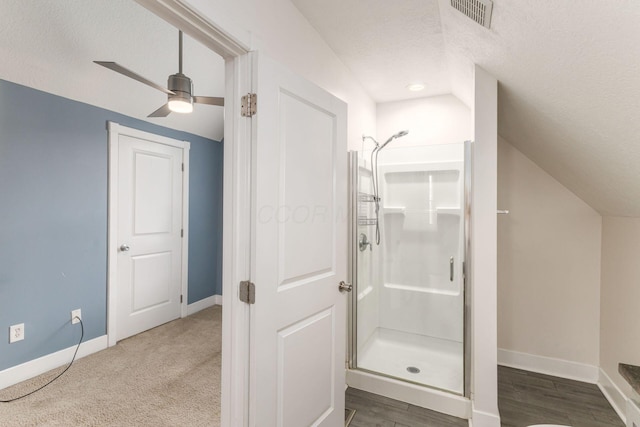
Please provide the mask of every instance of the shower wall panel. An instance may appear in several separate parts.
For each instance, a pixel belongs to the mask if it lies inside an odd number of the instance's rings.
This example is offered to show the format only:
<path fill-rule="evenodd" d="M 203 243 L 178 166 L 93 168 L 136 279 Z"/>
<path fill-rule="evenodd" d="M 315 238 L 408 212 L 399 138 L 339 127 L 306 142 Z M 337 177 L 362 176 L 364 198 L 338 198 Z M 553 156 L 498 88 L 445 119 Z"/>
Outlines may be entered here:
<path fill-rule="evenodd" d="M 420 147 L 390 150 L 379 170 L 381 197 L 382 255 L 383 261 L 379 297 L 379 326 L 383 328 L 459 342 L 463 341 L 464 302 L 462 273 L 464 249 L 463 220 L 463 202 L 464 152 L 462 146 Z"/>

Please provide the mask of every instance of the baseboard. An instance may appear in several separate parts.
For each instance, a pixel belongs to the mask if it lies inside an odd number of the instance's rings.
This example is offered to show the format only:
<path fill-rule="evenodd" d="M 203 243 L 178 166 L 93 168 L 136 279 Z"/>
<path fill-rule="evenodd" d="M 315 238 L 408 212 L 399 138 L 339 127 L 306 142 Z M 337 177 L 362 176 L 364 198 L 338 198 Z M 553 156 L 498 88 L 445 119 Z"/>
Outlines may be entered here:
<path fill-rule="evenodd" d="M 0 372 L 0 389 L 2 389 L 32 378 L 49 371 L 69 363 L 72 359 L 77 345 L 64 349 L 41 357 L 7 369 Z M 82 343 L 79 348 L 76 360 L 107 348 L 107 335 L 104 335 Z"/>
<path fill-rule="evenodd" d="M 628 400 L 627 398 L 626 413 L 626 422 L 627 426 L 631 427 L 635 427 L 640 426 L 640 409 L 630 397 Z"/>
<path fill-rule="evenodd" d="M 214 295 L 209 297 L 208 297 L 191 304 L 188 304 L 187 309 L 187 315 L 191 315 L 197 312 L 210 307 L 214 305 L 222 305 L 222 295 Z"/>
<path fill-rule="evenodd" d="M 482 411 L 477 410 L 474 408 L 472 408 L 472 415 L 469 421 L 469 427 L 500 427 L 501 423 L 499 415 L 487 413 Z"/>
<path fill-rule="evenodd" d="M 604 370 L 600 369 L 599 374 L 598 386 L 615 411 L 626 425 L 626 420 L 627 398 L 623 392 L 618 387 L 605 372 Z"/>
<path fill-rule="evenodd" d="M 545 374 L 594 384 L 598 384 L 599 374 L 599 367 L 581 363 L 518 352 L 502 349 L 498 349 L 498 365 L 509 367 Z"/>

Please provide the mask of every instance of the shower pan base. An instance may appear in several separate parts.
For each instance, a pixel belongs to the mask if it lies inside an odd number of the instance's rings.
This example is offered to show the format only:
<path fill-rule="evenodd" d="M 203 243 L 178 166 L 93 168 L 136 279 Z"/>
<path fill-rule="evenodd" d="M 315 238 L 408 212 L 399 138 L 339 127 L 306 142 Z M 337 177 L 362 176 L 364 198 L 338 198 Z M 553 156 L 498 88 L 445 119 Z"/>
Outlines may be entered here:
<path fill-rule="evenodd" d="M 348 369 L 346 373 L 346 381 L 348 386 L 357 389 L 365 391 L 439 412 L 445 414 L 468 420 L 471 416 L 471 402 L 467 398 L 427 387 L 422 386 L 404 381 L 378 375 L 358 369 Z"/>
<path fill-rule="evenodd" d="M 463 343 L 382 328 L 377 328 L 358 354 L 358 367 L 365 370 L 447 391 L 463 395 Z"/>

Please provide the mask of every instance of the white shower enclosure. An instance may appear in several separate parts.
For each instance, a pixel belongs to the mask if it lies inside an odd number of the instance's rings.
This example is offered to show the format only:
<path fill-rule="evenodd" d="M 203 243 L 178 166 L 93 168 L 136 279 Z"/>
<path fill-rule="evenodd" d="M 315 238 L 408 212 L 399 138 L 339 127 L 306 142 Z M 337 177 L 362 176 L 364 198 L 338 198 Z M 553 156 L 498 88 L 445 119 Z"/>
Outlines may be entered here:
<path fill-rule="evenodd" d="M 464 397 L 468 394 L 467 369 L 466 311 L 465 272 L 470 207 L 468 201 L 471 142 L 463 143 L 395 148 L 391 146 L 380 152 L 378 158 L 379 214 L 376 220 L 372 181 L 372 167 L 369 152 L 350 152 L 351 178 L 351 274 L 354 287 L 350 307 L 349 366 L 351 372 L 363 372 L 383 380 L 372 392 L 383 390 L 385 378 L 398 387 L 399 381 L 417 387 Z M 380 243 L 376 245 L 375 232 L 376 221 L 380 228 Z"/>

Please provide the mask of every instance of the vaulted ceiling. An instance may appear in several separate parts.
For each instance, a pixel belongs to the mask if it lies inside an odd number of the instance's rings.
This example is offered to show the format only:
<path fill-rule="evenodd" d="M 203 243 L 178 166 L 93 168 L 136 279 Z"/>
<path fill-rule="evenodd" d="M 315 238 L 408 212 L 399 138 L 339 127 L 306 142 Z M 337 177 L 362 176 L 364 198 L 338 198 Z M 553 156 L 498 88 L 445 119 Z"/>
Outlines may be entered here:
<path fill-rule="evenodd" d="M 376 103 L 451 93 L 471 106 L 473 63 L 479 64 L 499 80 L 499 134 L 602 214 L 640 217 L 640 53 L 640 0 L 569 0 L 563 1 L 495 0 L 491 28 L 487 30 L 451 7 L 448 0 L 291 0 L 357 77 Z M 169 74 L 177 72 L 177 30 L 130 0 L 86 1 L 1 0 L 0 9 L 0 78 L 126 114 L 137 118 L 216 139 L 222 138 L 223 113 L 221 108 L 197 105 L 192 115 L 173 114 L 164 119 L 149 119 L 145 116 L 167 101 L 162 93 L 91 63 L 95 60 L 112 60 L 162 85 Z M 223 59 L 186 36 L 185 41 L 185 73 L 193 78 L 196 94 L 216 96 L 224 95 Z M 426 90 L 415 93 L 407 91 L 406 85 L 418 81 L 426 83 Z"/>
<path fill-rule="evenodd" d="M 93 63 L 94 60 L 113 61 L 162 86 L 166 86 L 168 75 L 178 72 L 178 30 L 131 0 L 69 0 L 51 1 L 29 0 L 1 0 L 0 5 L 0 78 L 6 80 L 107 109 L 170 128 L 186 131 L 216 140 L 223 139 L 223 111 L 221 107 L 195 104 L 193 114 L 171 114 L 165 118 L 146 118 L 149 114 L 167 102 L 166 94 Z M 193 79 L 195 95 L 224 96 L 224 62 L 222 58 L 192 39 L 184 36 L 184 73 Z"/>
<path fill-rule="evenodd" d="M 470 106 L 472 102 L 472 70 L 475 62 L 499 79 L 499 134 L 602 214 L 640 217 L 640 2 L 635 0 L 570 0 L 564 1 L 494 0 L 491 29 L 484 28 L 451 7 L 449 0 L 322 0 L 292 0 L 358 78 L 375 101 L 382 102 L 447 93 L 452 93 Z M 406 85 L 419 80 L 426 84 L 425 92 L 408 93 Z"/>

